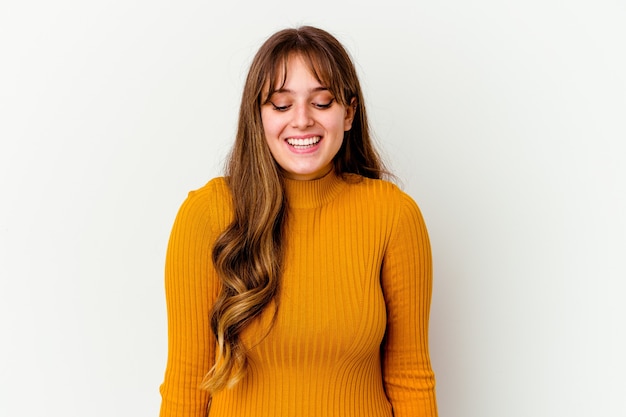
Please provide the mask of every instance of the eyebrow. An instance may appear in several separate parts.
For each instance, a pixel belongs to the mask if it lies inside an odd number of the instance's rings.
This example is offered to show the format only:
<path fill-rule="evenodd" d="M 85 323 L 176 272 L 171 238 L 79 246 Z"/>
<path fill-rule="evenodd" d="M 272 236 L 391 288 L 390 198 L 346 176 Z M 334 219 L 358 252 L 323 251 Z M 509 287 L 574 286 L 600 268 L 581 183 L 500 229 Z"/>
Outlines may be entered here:
<path fill-rule="evenodd" d="M 313 93 L 323 91 L 329 91 L 329 89 L 330 88 L 321 86 L 309 90 L 308 93 Z M 284 88 L 279 88 L 281 89 L 274 90 L 270 95 L 277 93 L 294 93 L 292 90 Z"/>

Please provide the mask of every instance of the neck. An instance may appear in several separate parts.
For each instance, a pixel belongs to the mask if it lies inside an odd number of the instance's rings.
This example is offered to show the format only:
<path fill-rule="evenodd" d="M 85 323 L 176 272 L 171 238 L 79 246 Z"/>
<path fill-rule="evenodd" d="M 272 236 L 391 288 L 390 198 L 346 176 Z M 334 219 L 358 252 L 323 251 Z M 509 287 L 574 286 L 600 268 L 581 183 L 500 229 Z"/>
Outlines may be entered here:
<path fill-rule="evenodd" d="M 293 208 L 312 208 L 324 205 L 333 200 L 345 185 L 344 181 L 335 174 L 334 170 L 332 170 L 320 178 L 312 180 L 297 180 L 285 178 L 284 182 L 288 205 Z"/>

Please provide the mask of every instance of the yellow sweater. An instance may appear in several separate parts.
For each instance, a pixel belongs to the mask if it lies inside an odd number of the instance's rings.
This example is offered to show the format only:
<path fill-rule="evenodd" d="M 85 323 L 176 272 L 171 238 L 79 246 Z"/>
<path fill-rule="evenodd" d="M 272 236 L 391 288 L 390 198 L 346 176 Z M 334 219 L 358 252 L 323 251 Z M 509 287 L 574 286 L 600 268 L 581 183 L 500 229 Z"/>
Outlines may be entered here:
<path fill-rule="evenodd" d="M 248 374 L 234 387 L 217 393 L 211 400 L 209 417 L 433 417 L 437 415 L 433 375 L 428 352 L 428 327 L 432 274 L 430 247 L 426 228 L 418 208 L 411 198 L 389 182 L 369 179 L 347 182 L 332 174 L 315 181 L 287 181 L 286 188 L 289 205 L 285 257 L 278 315 L 273 327 L 266 333 L 272 314 L 268 310 L 243 333 L 242 339 L 250 350 Z M 210 259 L 214 240 L 229 223 L 232 215 L 229 190 L 223 178 L 216 178 L 199 190 L 191 192 L 176 217 L 168 246 L 165 270 L 169 349 L 165 378 L 160 390 L 162 396 L 161 417 L 206 417 L 210 397 L 197 386 L 214 363 L 215 341 L 209 325 L 210 308 L 219 288 L 219 282 Z"/>

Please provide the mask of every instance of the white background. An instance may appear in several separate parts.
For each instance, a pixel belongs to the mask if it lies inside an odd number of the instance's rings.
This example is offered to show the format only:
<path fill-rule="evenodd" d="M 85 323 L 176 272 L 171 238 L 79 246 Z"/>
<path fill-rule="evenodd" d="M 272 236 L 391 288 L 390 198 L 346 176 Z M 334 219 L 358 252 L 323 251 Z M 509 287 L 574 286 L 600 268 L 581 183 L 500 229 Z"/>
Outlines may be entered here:
<path fill-rule="evenodd" d="M 440 416 L 454 417 L 625 416 L 625 385 L 626 175 L 626 7 L 624 1 L 489 0 L 436 2 L 389 0 L 378 3 L 322 1 L 304 3 L 268 1 L 228 2 L 149 0 L 82 1 L 76 0 L 36 1 L 3 1 L 0 11 L 0 416 L 156 416 L 166 356 L 166 320 L 163 287 L 163 257 L 173 218 L 186 193 L 219 174 L 233 137 L 243 80 L 253 54 L 269 34 L 288 25 L 313 24 L 331 31 L 345 44 L 357 62 L 374 130 L 390 166 L 422 209 L 430 231 L 434 254 L 435 278 L 431 322 L 431 355 L 437 376 Z"/>

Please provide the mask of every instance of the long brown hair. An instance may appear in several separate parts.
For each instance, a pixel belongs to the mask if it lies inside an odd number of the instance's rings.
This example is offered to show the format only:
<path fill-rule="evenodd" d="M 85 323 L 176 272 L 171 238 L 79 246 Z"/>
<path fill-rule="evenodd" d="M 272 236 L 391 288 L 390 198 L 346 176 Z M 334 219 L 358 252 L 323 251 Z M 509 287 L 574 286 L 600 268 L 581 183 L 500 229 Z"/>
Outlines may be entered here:
<path fill-rule="evenodd" d="M 357 108 L 351 129 L 345 132 L 343 143 L 334 160 L 334 168 L 337 175 L 355 174 L 371 178 L 380 178 L 385 172 L 381 160 L 372 143 L 362 94 L 356 70 L 348 53 L 336 38 L 324 30 L 309 26 L 281 30 L 267 39 L 253 58 L 245 84 L 240 107 L 237 135 L 226 166 L 226 179 L 232 195 L 233 221 L 218 238 L 213 246 L 212 259 L 221 283 L 220 293 L 212 309 L 211 326 L 218 345 L 216 364 L 206 376 L 201 386 L 213 393 L 233 385 L 245 375 L 247 364 L 247 351 L 240 338 L 241 332 L 273 302 L 277 306 L 284 249 L 283 236 L 287 213 L 286 197 L 283 190 L 283 176 L 267 145 L 260 114 L 260 108 L 274 91 L 284 85 L 288 58 L 295 54 L 303 58 L 320 83 L 329 89 L 339 103 L 345 106 L 356 104 Z"/>

